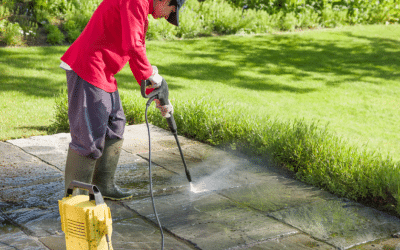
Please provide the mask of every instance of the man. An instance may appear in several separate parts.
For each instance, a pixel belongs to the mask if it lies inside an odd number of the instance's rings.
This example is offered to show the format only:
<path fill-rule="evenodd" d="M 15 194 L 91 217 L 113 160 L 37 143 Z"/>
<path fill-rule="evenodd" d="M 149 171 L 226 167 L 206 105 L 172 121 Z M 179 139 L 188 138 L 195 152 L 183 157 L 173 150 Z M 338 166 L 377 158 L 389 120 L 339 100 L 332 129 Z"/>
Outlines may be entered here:
<path fill-rule="evenodd" d="M 65 171 L 65 193 L 71 181 L 75 180 L 96 185 L 100 190 L 104 198 L 115 200 L 127 199 L 133 196 L 129 193 L 123 192 L 115 185 L 114 178 L 123 142 L 123 136 L 126 120 L 117 88 L 117 83 L 114 77 L 128 62 L 136 80 L 140 85 L 142 80 L 150 80 L 152 84 L 147 92 L 161 86 L 162 78 L 158 73 L 157 67 L 151 65 L 146 57 L 145 37 L 148 26 L 148 15 L 152 14 L 153 18 L 164 18 L 174 25 L 179 26 L 179 10 L 185 0 L 103 0 L 96 10 L 82 33 L 61 58 L 62 63 L 60 67 L 66 70 L 68 89 L 68 98 L 69 108 L 68 113 L 72 140 L 69 147 Z M 166 112 L 174 112 L 171 104 L 164 106 L 157 106 L 164 116 Z"/>

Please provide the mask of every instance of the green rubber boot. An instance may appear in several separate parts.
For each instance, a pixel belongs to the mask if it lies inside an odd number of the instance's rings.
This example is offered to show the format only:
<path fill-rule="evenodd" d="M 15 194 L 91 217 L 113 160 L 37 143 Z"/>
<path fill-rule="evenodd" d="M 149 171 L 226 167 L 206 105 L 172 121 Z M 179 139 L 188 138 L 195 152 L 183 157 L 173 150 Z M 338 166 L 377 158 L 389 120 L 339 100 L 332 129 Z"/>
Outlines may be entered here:
<path fill-rule="evenodd" d="M 115 185 L 115 174 L 120 154 L 122 149 L 123 139 L 106 139 L 104 148 L 102 156 L 98 160 L 96 164 L 92 181 L 92 184 L 98 187 L 102 195 L 105 199 L 116 200 L 123 200 L 131 198 L 134 195 L 121 191 L 119 187 Z"/>
<path fill-rule="evenodd" d="M 96 160 L 78 154 L 73 150 L 69 147 L 67 158 L 65 170 L 65 196 L 67 196 L 67 190 L 70 183 L 74 180 L 90 184 L 92 181 L 93 172 L 96 164 Z M 84 190 L 77 190 L 74 194 L 88 195 L 88 191 Z"/>

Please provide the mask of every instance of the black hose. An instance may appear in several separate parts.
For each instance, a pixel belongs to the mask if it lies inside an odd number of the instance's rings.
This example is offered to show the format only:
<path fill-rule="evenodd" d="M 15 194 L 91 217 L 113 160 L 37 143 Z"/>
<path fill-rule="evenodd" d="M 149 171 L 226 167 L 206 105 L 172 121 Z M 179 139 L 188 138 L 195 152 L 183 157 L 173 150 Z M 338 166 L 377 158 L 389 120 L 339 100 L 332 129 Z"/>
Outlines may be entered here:
<path fill-rule="evenodd" d="M 162 227 L 156 210 L 155 203 L 153 195 L 153 190 L 152 186 L 153 186 L 152 182 L 151 163 L 151 143 L 150 130 L 148 122 L 147 113 L 148 108 L 153 100 L 156 98 L 154 97 L 149 99 L 146 105 L 145 116 L 146 123 L 148 131 L 149 141 L 149 175 L 150 191 L 153 209 L 155 215 L 161 234 L 162 239 L 161 246 L 161 250 L 165 249 L 164 248 L 164 236 Z"/>
<path fill-rule="evenodd" d="M 164 236 L 163 231 L 156 209 L 153 195 L 151 165 L 151 143 L 150 130 L 148 122 L 147 114 L 148 108 L 153 101 L 157 98 L 157 94 L 148 100 L 146 104 L 145 117 L 145 119 L 148 131 L 149 143 L 149 173 L 150 191 L 153 209 L 162 237 L 162 241 L 161 250 L 165 249 L 164 248 Z M 172 115 L 171 113 L 171 119 L 167 119 L 170 128 L 176 140 L 185 169 L 186 176 L 189 182 L 191 182 L 192 181 L 191 176 L 188 170 L 183 154 L 178 138 L 176 130 L 176 125 Z"/>

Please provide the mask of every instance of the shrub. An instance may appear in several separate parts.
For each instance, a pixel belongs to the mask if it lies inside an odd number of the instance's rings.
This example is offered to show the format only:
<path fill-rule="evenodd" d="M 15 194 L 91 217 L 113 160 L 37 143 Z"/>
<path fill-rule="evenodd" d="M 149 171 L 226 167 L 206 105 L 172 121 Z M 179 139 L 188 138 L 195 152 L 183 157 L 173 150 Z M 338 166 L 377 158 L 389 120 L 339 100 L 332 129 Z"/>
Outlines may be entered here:
<path fill-rule="evenodd" d="M 35 9 L 35 13 L 34 13 L 36 21 L 41 24 L 50 23 L 51 18 L 51 14 L 48 11 L 39 9 Z"/>
<path fill-rule="evenodd" d="M 165 20 L 156 20 L 151 16 L 149 16 L 149 23 L 148 30 L 146 34 L 146 39 L 152 40 L 169 39 L 173 39 L 177 33 L 177 32 L 176 28 Z"/>
<path fill-rule="evenodd" d="M 322 16 L 321 18 L 322 22 L 322 26 L 330 28 L 339 27 L 345 24 L 345 23 L 347 19 L 346 14 L 347 16 L 347 11 L 340 10 L 339 8 L 332 9 L 329 7 L 326 8 L 322 10 Z"/>
<path fill-rule="evenodd" d="M 68 32 L 67 38 L 68 42 L 72 43 L 79 37 L 82 32 L 82 31 L 78 29 L 74 29 L 74 30 Z"/>
<path fill-rule="evenodd" d="M 45 29 L 48 34 L 47 37 L 47 42 L 53 45 L 60 44 L 61 44 L 65 41 L 65 37 L 64 35 L 57 26 L 48 24 L 50 25 L 46 25 Z"/>
<path fill-rule="evenodd" d="M 7 18 L 11 16 L 11 13 L 8 7 L 3 4 L 1 4 L 0 7 L 0 21 L 3 20 L 7 20 Z"/>
<path fill-rule="evenodd" d="M 298 23 L 298 21 L 294 13 L 292 12 L 288 12 L 281 20 L 281 29 L 285 31 L 294 31 Z"/>
<path fill-rule="evenodd" d="M 382 0 L 378 2 L 375 2 L 370 8 L 368 23 L 372 24 L 379 23 L 387 23 L 385 22 L 394 23 L 399 22 L 400 13 L 400 9 L 398 4 L 389 0 Z"/>
<path fill-rule="evenodd" d="M 23 35 L 25 38 L 32 37 L 34 37 L 33 38 L 37 36 L 38 24 L 35 22 L 31 21 L 27 18 L 22 16 L 22 17 L 16 19 L 20 26 L 23 31 Z"/>
<path fill-rule="evenodd" d="M 184 38 L 192 38 L 198 36 L 199 34 L 210 35 L 212 31 L 212 26 L 206 24 L 206 21 L 204 13 L 199 11 L 199 7 L 196 1 L 187 1 L 184 6 L 181 10 L 180 19 L 180 25 L 177 31 L 177 37 Z"/>
<path fill-rule="evenodd" d="M 67 38 L 68 42 L 73 43 L 80 35 L 82 31 L 76 24 L 74 20 L 71 19 L 64 23 L 63 28 L 67 33 Z"/>
<path fill-rule="evenodd" d="M 319 26 L 320 22 L 320 18 L 318 13 L 312 8 L 308 7 L 303 7 L 305 8 L 300 8 L 300 10 L 298 14 L 297 13 L 298 19 L 298 23 L 300 27 L 305 28 L 314 28 Z"/>
<path fill-rule="evenodd" d="M 48 132 L 51 134 L 61 132 L 69 132 L 68 108 L 68 92 L 66 87 L 63 87 L 55 97 L 55 101 L 54 118 L 53 122 L 49 127 Z"/>
<path fill-rule="evenodd" d="M 278 29 L 279 27 L 279 20 L 276 14 L 272 15 L 266 15 L 265 12 L 261 11 L 252 10 L 248 10 L 247 12 L 246 10 L 245 18 L 247 18 L 252 21 L 246 27 L 250 32 L 257 33 L 271 33 L 274 29 Z"/>
<path fill-rule="evenodd" d="M 63 26 L 63 28 L 67 33 L 67 40 L 72 43 L 77 39 L 88 23 L 98 5 L 100 4 L 101 0 L 90 0 L 86 1 L 76 0 L 66 4 L 64 17 L 66 21 Z"/>
<path fill-rule="evenodd" d="M 15 22 L 10 22 L 9 20 L 12 15 L 12 11 L 8 8 L 8 6 L 12 7 L 13 5 L 14 4 L 9 4 L 5 5 L 4 3 L 0 5 L 0 40 L 6 44 L 7 45 L 15 46 L 16 45 L 23 45 L 24 43 L 23 38 L 23 34 L 24 34 L 23 30 L 19 24 Z"/>
<path fill-rule="evenodd" d="M 202 3 L 201 10 L 204 13 L 205 25 L 212 25 L 214 31 L 221 34 L 235 34 L 239 30 L 244 27 L 243 22 L 241 16 L 241 10 L 232 8 L 226 1 L 220 0 L 213 0 L 211 1 L 206 1 Z"/>
<path fill-rule="evenodd" d="M 2 31 L 1 40 L 7 44 L 8 45 L 13 46 L 24 45 L 23 36 L 23 31 L 19 24 L 17 23 L 13 23 L 5 22 L 4 27 Z"/>
<path fill-rule="evenodd" d="M 74 30 L 78 28 L 78 27 L 75 21 L 71 19 L 67 21 L 63 24 L 63 29 L 68 32 Z"/>

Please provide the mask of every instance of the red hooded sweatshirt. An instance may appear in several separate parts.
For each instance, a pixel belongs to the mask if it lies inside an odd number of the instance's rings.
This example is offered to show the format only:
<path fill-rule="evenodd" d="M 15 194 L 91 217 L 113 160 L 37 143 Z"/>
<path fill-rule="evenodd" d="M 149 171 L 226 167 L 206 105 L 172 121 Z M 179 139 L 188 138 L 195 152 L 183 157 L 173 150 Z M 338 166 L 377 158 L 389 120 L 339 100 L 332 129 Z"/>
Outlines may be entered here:
<path fill-rule="evenodd" d="M 132 72 L 136 80 L 140 85 L 142 80 L 148 79 L 152 73 L 152 68 L 146 56 L 145 36 L 148 28 L 148 15 L 153 13 L 153 0 L 103 0 L 94 13 L 84 30 L 78 38 L 69 48 L 61 58 L 61 60 L 70 66 L 81 78 L 95 86 L 107 92 L 111 93 L 117 90 L 117 83 L 114 77 L 126 64 L 128 61 Z"/>

